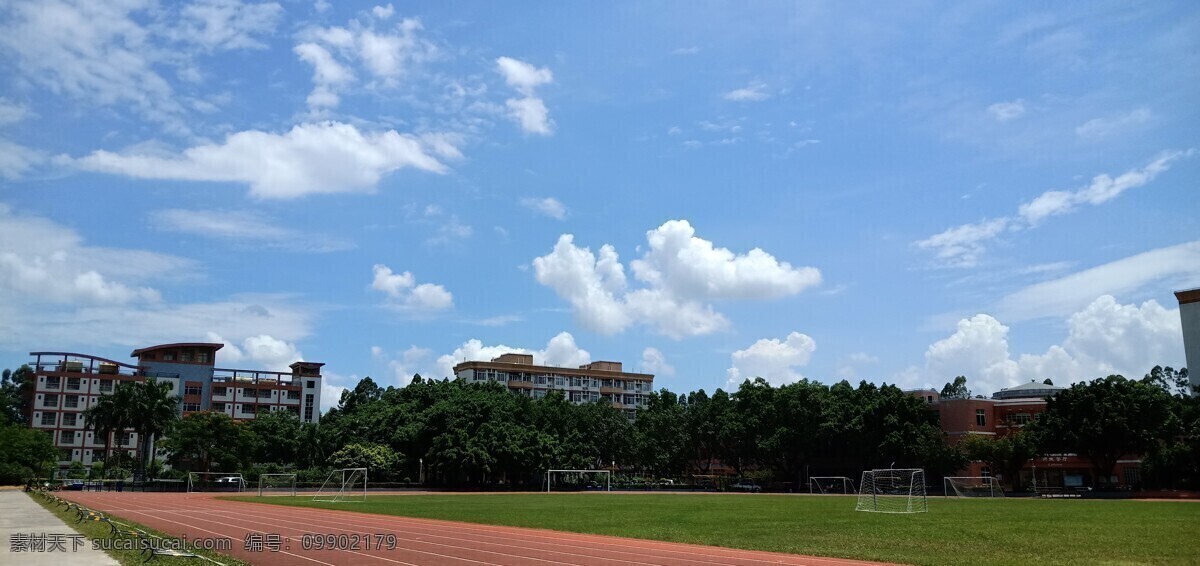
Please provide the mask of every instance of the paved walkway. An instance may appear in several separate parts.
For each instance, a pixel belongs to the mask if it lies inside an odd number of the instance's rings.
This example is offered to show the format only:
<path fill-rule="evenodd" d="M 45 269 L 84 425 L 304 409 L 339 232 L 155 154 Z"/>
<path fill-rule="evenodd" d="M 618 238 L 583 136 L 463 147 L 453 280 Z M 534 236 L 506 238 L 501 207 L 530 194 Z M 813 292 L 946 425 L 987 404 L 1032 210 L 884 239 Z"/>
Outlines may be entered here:
<path fill-rule="evenodd" d="M 100 550 L 93 550 L 89 541 L 22 491 L 14 490 L 0 491 L 0 552 L 0 565 L 28 565 L 33 566 L 70 564 L 74 566 L 116 566 L 117 562 Z"/>

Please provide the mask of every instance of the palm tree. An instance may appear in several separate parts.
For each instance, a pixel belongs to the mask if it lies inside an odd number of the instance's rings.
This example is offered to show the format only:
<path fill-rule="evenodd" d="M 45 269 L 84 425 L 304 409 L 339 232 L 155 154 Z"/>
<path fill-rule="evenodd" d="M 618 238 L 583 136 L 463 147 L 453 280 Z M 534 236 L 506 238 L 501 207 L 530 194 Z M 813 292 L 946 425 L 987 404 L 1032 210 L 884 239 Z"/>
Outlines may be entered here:
<path fill-rule="evenodd" d="M 112 449 L 112 437 L 114 433 L 123 433 L 129 427 L 136 410 L 133 405 L 137 384 L 124 383 L 118 385 L 111 394 L 101 396 L 95 405 L 84 411 L 85 426 L 94 430 L 96 434 L 103 436 L 105 447 L 104 454 L 105 470 L 112 469 L 120 462 L 120 455 L 124 450 L 118 450 L 118 456 L 115 462 L 109 462 Z"/>
<path fill-rule="evenodd" d="M 144 472 L 152 455 L 150 451 L 153 439 L 168 432 L 178 418 L 178 405 L 180 398 L 172 394 L 170 384 L 158 381 L 154 378 L 149 378 L 143 383 L 139 384 L 133 389 L 132 410 L 129 425 L 138 433 L 140 445 L 139 469 Z"/>

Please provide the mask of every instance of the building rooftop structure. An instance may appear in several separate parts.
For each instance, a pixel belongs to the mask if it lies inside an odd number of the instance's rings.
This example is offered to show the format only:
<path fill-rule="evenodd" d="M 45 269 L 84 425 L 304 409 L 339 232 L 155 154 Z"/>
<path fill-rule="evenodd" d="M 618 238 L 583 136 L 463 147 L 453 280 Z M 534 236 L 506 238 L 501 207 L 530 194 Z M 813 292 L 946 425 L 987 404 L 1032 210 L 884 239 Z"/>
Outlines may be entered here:
<path fill-rule="evenodd" d="M 1007 388 L 1003 388 L 993 394 L 992 399 L 1000 400 L 1013 399 L 1044 398 L 1053 396 L 1068 388 L 1060 386 L 1046 384 L 1042 382 L 1032 381 L 1031 382 Z"/>

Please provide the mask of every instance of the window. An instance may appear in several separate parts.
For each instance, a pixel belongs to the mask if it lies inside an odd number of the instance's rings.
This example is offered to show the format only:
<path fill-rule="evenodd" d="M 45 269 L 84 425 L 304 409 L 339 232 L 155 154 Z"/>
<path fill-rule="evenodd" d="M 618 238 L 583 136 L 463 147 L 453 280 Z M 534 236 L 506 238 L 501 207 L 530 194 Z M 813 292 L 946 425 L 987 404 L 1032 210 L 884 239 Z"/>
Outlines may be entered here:
<path fill-rule="evenodd" d="M 984 409 L 977 409 L 976 414 L 976 421 L 978 427 L 986 426 L 986 413 Z"/>
<path fill-rule="evenodd" d="M 66 395 L 64 398 L 64 408 L 78 408 L 79 402 L 79 395 Z"/>
<path fill-rule="evenodd" d="M 76 378 L 72 377 L 67 379 L 66 389 L 76 391 L 80 390 L 81 381 L 80 378 Z"/>
<path fill-rule="evenodd" d="M 286 397 L 290 400 L 300 400 L 301 396 L 300 391 L 296 390 L 289 390 Z"/>
<path fill-rule="evenodd" d="M 183 408 L 184 412 L 196 412 L 201 410 L 199 403 L 184 403 Z"/>
<path fill-rule="evenodd" d="M 313 380 L 307 380 L 306 383 L 306 388 L 310 389 L 315 388 L 315 381 Z"/>
<path fill-rule="evenodd" d="M 54 376 L 56 377 L 46 377 L 46 388 L 51 389 L 58 389 L 61 384 L 61 378 Z"/>
<path fill-rule="evenodd" d="M 42 412 L 41 417 L 40 423 L 44 426 L 54 426 L 56 422 L 56 413 L 50 412 Z"/>
<path fill-rule="evenodd" d="M 133 446 L 133 432 L 125 432 L 121 434 L 119 445 L 129 446 Z"/>
<path fill-rule="evenodd" d="M 305 408 L 304 417 L 304 421 L 313 421 L 313 408 L 310 406 Z"/>
<path fill-rule="evenodd" d="M 196 355 L 196 362 L 201 363 L 207 363 L 209 360 L 209 354 L 206 352 L 197 352 Z"/>
<path fill-rule="evenodd" d="M 189 385 L 185 387 L 185 395 L 193 395 L 198 396 L 202 394 L 202 387 L 200 386 Z"/>
<path fill-rule="evenodd" d="M 228 393 L 228 387 L 214 387 L 213 392 L 213 396 L 226 396 Z"/>
<path fill-rule="evenodd" d="M 298 406 L 289 406 L 291 407 L 286 407 L 287 410 L 296 416 L 299 417 L 300 411 Z"/>
<path fill-rule="evenodd" d="M 43 401 L 43 407 L 58 408 L 58 395 L 54 394 L 45 394 Z"/>
<path fill-rule="evenodd" d="M 107 379 L 100 380 L 99 389 L 102 393 L 112 392 L 113 388 L 113 380 Z"/>
<path fill-rule="evenodd" d="M 179 357 L 179 361 L 184 362 L 190 362 L 192 357 L 192 351 L 182 351 Z"/>
<path fill-rule="evenodd" d="M 258 392 L 258 398 L 271 398 L 273 395 L 273 391 L 268 389 L 260 389 Z"/>
<path fill-rule="evenodd" d="M 1031 415 L 1028 413 L 1018 413 L 1012 416 L 1012 423 L 1018 426 L 1022 426 L 1028 424 L 1031 420 Z"/>
<path fill-rule="evenodd" d="M 76 413 L 63 413 L 62 426 L 66 427 L 70 426 L 71 427 L 76 426 L 77 422 L 78 414 Z"/>
<path fill-rule="evenodd" d="M 212 411 L 225 413 L 227 404 L 225 403 L 212 403 Z"/>
<path fill-rule="evenodd" d="M 1138 486 L 1140 483 L 1140 468 L 1136 466 L 1128 466 L 1124 468 L 1124 482 L 1126 486 Z"/>
<path fill-rule="evenodd" d="M 240 412 L 243 414 L 255 414 L 254 406 L 249 404 L 244 404 L 240 406 Z"/>
<path fill-rule="evenodd" d="M 173 361 L 175 360 L 175 356 L 174 352 L 167 352 L 163 354 L 163 360 L 166 361 Z"/>
<path fill-rule="evenodd" d="M 75 439 L 76 433 L 75 431 L 64 431 L 66 430 L 60 432 L 60 443 L 73 443 Z"/>

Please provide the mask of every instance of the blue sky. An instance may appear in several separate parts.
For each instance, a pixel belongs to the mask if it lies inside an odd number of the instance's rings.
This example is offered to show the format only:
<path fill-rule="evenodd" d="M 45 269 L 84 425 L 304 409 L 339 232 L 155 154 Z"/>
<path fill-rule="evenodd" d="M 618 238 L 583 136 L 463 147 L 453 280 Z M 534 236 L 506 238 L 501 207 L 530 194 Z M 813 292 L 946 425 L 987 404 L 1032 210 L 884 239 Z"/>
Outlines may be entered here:
<path fill-rule="evenodd" d="M 604 358 L 659 375 L 656 384 L 678 391 L 721 387 L 758 374 L 772 381 L 863 379 L 911 386 L 939 385 L 964 373 L 979 393 L 1045 376 L 1064 383 L 1119 372 L 1138 376 L 1155 364 L 1184 365 L 1179 316 L 1171 291 L 1200 285 L 1200 106 L 1200 9 L 1189 2 L 1026 7 L 1007 3 L 916 3 L 904 5 L 691 3 L 587 6 L 451 2 L 372 4 L 212 0 L 183 4 L 134 1 L 99 3 L 55 1 L 5 3 L 0 19 L 0 359 L 15 367 L 33 350 L 76 350 L 125 360 L 131 348 L 160 342 L 221 340 L 220 366 L 279 368 L 299 358 L 325 362 L 331 393 L 367 374 L 385 384 L 404 384 L 413 372 L 440 377 L 452 363 L 525 348 L 544 363 L 568 366 Z"/>

